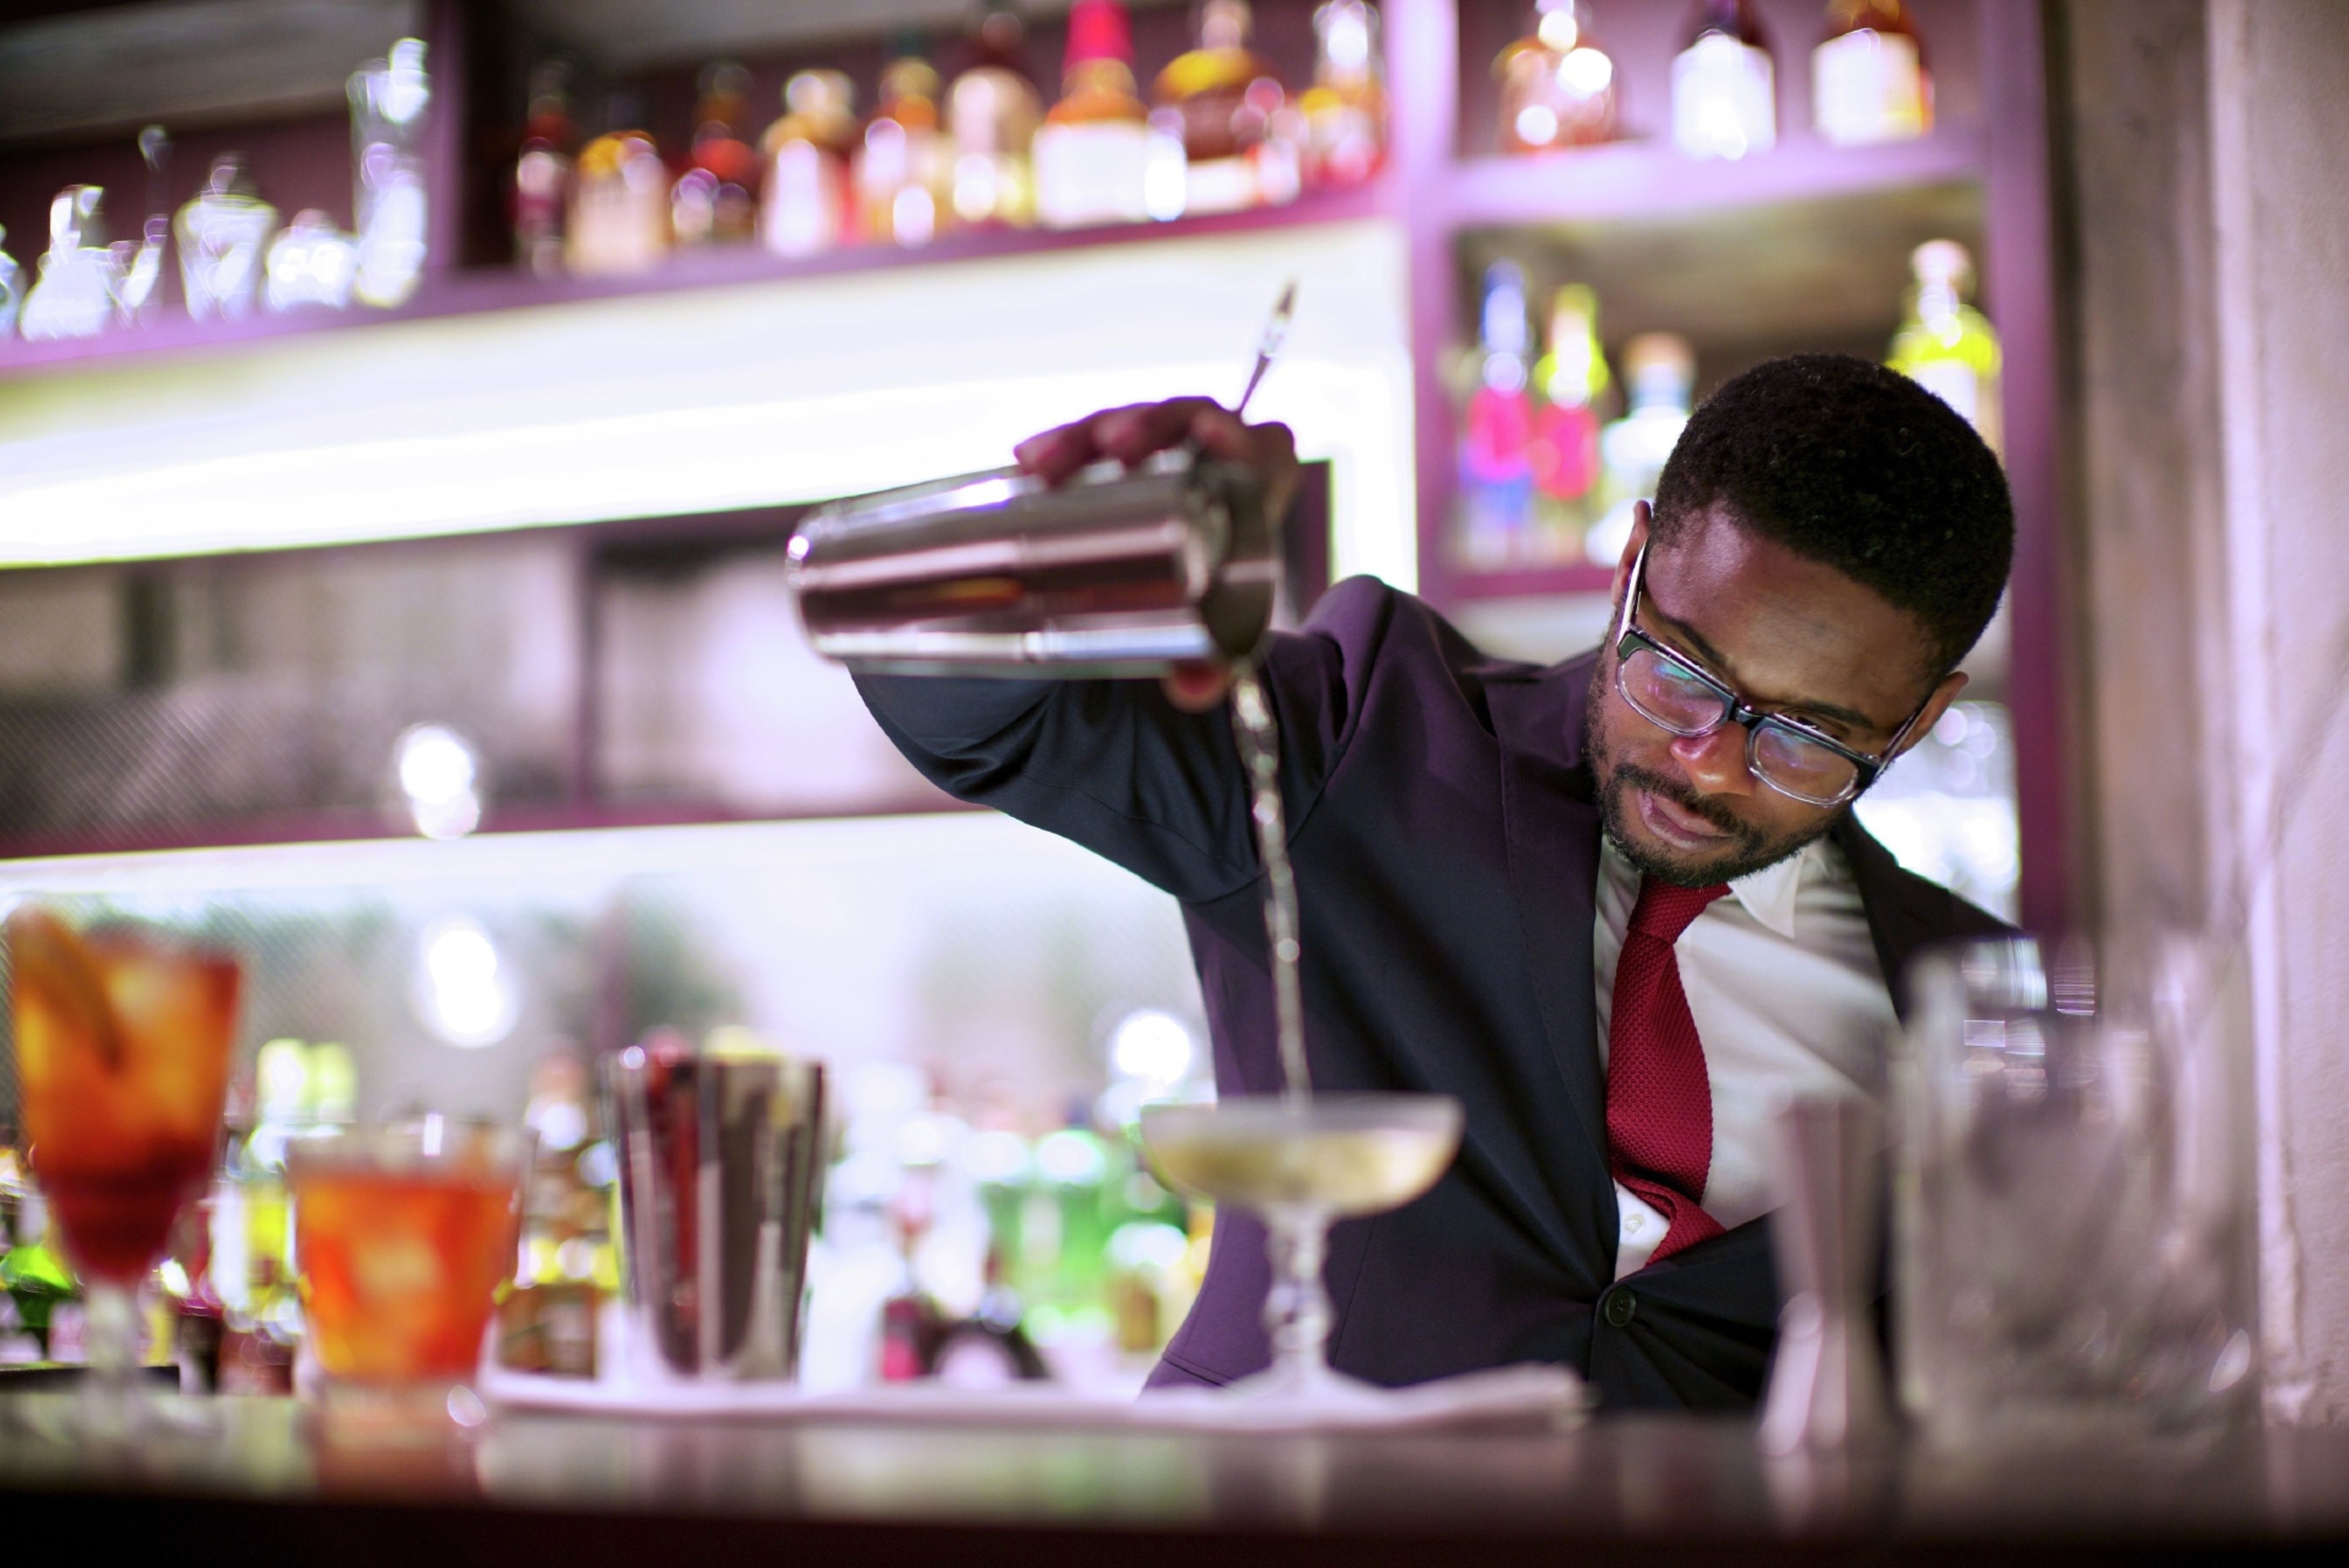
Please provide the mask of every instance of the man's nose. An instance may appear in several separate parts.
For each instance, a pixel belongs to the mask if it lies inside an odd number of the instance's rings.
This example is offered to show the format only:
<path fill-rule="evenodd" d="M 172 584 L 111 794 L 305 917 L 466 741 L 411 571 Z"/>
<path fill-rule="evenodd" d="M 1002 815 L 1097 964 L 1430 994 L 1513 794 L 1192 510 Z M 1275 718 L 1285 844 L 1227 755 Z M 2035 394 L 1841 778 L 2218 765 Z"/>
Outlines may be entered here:
<path fill-rule="evenodd" d="M 1686 772 L 1692 786 L 1701 794 L 1744 795 L 1753 794 L 1755 784 L 1747 764 L 1745 731 L 1734 724 L 1726 723 L 1704 736 L 1674 738 L 1669 749 Z"/>

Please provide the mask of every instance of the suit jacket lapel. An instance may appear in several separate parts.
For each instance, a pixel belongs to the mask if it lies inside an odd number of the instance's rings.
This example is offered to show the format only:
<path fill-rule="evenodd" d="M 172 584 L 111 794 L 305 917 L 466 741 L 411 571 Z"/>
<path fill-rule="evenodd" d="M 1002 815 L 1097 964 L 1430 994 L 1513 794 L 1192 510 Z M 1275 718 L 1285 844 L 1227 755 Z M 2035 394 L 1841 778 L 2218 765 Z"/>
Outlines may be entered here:
<path fill-rule="evenodd" d="M 1605 1089 L 1595 1042 L 1593 924 L 1600 823 L 1580 757 L 1584 701 L 1592 659 L 1587 656 L 1516 681 L 1497 681 L 1485 689 L 1501 756 L 1505 833 L 1511 885 L 1532 964 L 1531 977 L 1552 1053 L 1566 1080 L 1590 1158 L 1602 1179 L 1606 1170 Z"/>
<path fill-rule="evenodd" d="M 1938 893 L 1945 907 L 1948 895 L 1903 871 L 1891 853 L 1862 827 L 1848 809 L 1831 830 L 1828 837 L 1845 853 L 1859 891 L 1876 952 L 1898 1013 L 1906 1018 L 1907 1002 L 1901 980 L 1909 960 L 1918 948 L 1951 934 L 1924 900 Z"/>

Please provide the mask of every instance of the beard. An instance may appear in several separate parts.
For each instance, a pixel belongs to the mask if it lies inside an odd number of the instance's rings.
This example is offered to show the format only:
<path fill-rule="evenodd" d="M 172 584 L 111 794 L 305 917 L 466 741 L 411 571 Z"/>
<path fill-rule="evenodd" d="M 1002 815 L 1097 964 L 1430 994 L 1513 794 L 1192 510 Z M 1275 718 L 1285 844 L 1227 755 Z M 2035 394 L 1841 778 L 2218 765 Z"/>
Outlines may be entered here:
<path fill-rule="evenodd" d="M 1643 875 L 1677 887 L 1702 888 L 1724 884 L 1769 867 L 1806 848 L 1829 831 L 1840 812 L 1829 810 L 1816 825 L 1775 837 L 1738 818 L 1723 802 L 1701 794 L 1686 784 L 1631 763 L 1616 762 L 1606 745 L 1599 721 L 1603 703 L 1610 689 L 1611 657 L 1602 659 L 1593 673 L 1586 702 L 1584 760 L 1591 771 L 1605 836 L 1625 860 Z M 1702 857 L 1663 855 L 1635 842 L 1628 828 L 1630 792 L 1636 788 L 1662 798 L 1730 836 L 1731 846 Z"/>

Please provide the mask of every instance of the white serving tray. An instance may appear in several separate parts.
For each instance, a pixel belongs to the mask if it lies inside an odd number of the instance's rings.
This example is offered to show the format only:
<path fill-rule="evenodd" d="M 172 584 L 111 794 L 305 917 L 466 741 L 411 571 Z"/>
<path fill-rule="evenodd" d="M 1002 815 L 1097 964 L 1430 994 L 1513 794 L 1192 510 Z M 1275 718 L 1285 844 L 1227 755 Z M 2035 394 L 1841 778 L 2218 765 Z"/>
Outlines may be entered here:
<path fill-rule="evenodd" d="M 566 1379 L 483 1366 L 475 1386 L 492 1406 L 511 1411 L 635 1418 L 788 1423 L 827 1421 L 1283 1433 L 1309 1431 L 1363 1432 L 1563 1426 L 1581 1421 L 1590 1403 L 1583 1380 L 1567 1367 L 1525 1364 L 1390 1390 L 1349 1383 L 1310 1401 L 1265 1400 L 1204 1387 L 1150 1391 L 1138 1397 L 1084 1391 L 1052 1383 L 1022 1383 L 992 1389 L 970 1389 L 922 1381 L 814 1393 L 783 1382 L 730 1384 L 650 1378 Z"/>

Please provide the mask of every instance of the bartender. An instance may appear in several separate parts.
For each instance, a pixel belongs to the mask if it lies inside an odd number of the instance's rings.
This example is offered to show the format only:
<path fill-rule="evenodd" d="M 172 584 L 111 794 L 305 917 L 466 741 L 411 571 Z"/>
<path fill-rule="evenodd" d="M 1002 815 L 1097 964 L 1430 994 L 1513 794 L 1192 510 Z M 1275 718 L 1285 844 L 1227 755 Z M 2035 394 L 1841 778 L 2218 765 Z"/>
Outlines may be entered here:
<path fill-rule="evenodd" d="M 1450 1094 L 1467 1110 L 1460 1159 L 1427 1196 L 1395 1212 L 1338 1226 L 1327 1266 L 1337 1368 L 1389 1386 L 1537 1359 L 1577 1367 L 1609 1407 L 1744 1408 L 1759 1395 L 1780 1312 L 1767 1234 L 1769 1110 L 1785 1096 L 1878 1096 L 1905 961 L 1930 942 L 2002 929 L 1995 919 L 1900 867 L 1851 815 L 1850 803 L 1933 726 L 1968 681 L 1959 667 L 1996 609 L 2012 558 L 2013 509 L 1999 462 L 1963 420 L 1919 385 L 1860 358 L 1803 355 L 1769 361 L 1731 380 L 1692 415 L 1616 567 L 1611 628 L 1599 649 L 1545 668 L 1485 656 L 1424 602 L 1367 576 L 1335 585 L 1300 631 L 1271 635 L 1258 662 L 1282 733 L 1281 774 L 1301 909 L 1306 1042 L 1317 1088 Z M 1222 1096 L 1279 1089 L 1271 980 L 1247 792 L 1216 669 L 1200 667 L 1156 683 L 859 679 L 861 691 L 895 743 L 938 785 L 1085 845 L 1180 900 L 1207 1011 Z M 1257 471 L 1276 508 L 1286 506 L 1298 469 L 1288 430 L 1242 422 L 1204 399 L 1106 410 L 1022 443 L 1021 465 L 1055 482 L 1105 456 L 1132 463 L 1185 441 Z M 1266 1366 L 1264 1234 L 1252 1219 L 1221 1214 L 1204 1287 L 1153 1376 L 1154 1386 L 1229 1383 Z"/>

